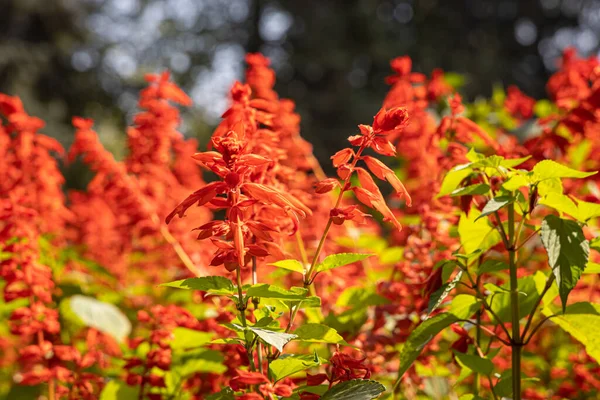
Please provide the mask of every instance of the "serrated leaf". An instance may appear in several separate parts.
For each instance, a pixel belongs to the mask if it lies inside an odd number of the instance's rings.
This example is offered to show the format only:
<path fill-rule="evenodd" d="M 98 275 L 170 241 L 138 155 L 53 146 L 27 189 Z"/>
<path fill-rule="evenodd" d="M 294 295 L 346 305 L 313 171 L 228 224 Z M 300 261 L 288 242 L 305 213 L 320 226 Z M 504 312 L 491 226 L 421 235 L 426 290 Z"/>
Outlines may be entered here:
<path fill-rule="evenodd" d="M 554 178 L 584 178 L 595 174 L 598 172 L 584 172 L 575 170 L 551 160 L 543 160 L 535 165 L 532 171 L 535 182 L 539 182 L 543 180 Z"/>
<path fill-rule="evenodd" d="M 202 277 L 190 278 L 167 283 L 161 284 L 160 286 L 172 287 L 176 288 L 192 290 L 197 290 L 209 292 L 215 294 L 232 295 L 235 291 L 235 287 L 229 279 L 219 276 L 208 276 L 206 277 Z"/>
<path fill-rule="evenodd" d="M 73 312 L 86 326 L 91 327 L 110 335 L 120 342 L 124 341 L 128 337 L 131 332 L 132 327 L 131 323 L 125 315 L 113 304 L 102 302 L 90 297 L 80 295 L 76 295 L 69 298 L 68 304 Z"/>
<path fill-rule="evenodd" d="M 553 215 L 548 215 L 543 220 L 541 226 L 541 236 L 542 242 L 548 254 L 549 264 L 555 276 L 564 310 L 566 306 L 567 299 L 570 292 L 575 286 L 587 264 L 589 255 L 589 242 L 586 240 L 581 227 L 574 221 L 562 219 Z"/>
<path fill-rule="evenodd" d="M 264 284 L 255 284 L 246 289 L 246 297 L 254 297 L 274 299 L 296 301 L 306 300 L 308 291 L 308 289 L 297 287 L 293 287 L 289 290 L 274 285 Z"/>
<path fill-rule="evenodd" d="M 338 334 L 336 330 L 325 325 L 313 323 L 307 323 L 300 326 L 293 332 L 297 337 L 296 339 L 304 342 L 325 343 L 329 343 L 336 344 L 345 343 L 343 337 Z"/>
<path fill-rule="evenodd" d="M 376 398 L 385 391 L 385 387 L 378 382 L 371 380 L 354 379 L 337 384 L 322 395 L 321 400 L 371 400 Z"/>
<path fill-rule="evenodd" d="M 305 269 L 303 265 L 298 260 L 290 259 L 285 259 L 287 260 L 283 260 L 272 263 L 270 265 L 280 268 L 292 271 L 302 273 L 300 274 L 305 274 Z"/>
<path fill-rule="evenodd" d="M 352 253 L 340 253 L 327 256 L 324 260 L 315 267 L 315 272 L 321 272 L 329 270 L 350 264 L 355 262 L 360 261 L 372 256 L 372 254 Z"/>
<path fill-rule="evenodd" d="M 302 371 L 321 365 L 321 361 L 317 355 L 294 355 L 284 354 L 269 364 L 269 370 L 274 381 L 275 382 Z"/>
<path fill-rule="evenodd" d="M 170 343 L 170 347 L 175 350 L 178 349 L 183 349 L 202 346 L 208 343 L 212 340 L 213 333 L 209 332 L 205 332 L 179 327 L 178 327 L 173 330 L 174 339 Z"/>
<path fill-rule="evenodd" d="M 476 221 L 493 213 L 499 210 L 503 207 L 513 202 L 514 202 L 514 197 L 507 195 L 501 195 L 503 196 L 498 196 L 488 201 L 482 210 L 481 213 L 475 220 Z"/>
<path fill-rule="evenodd" d="M 488 376 L 492 375 L 494 368 L 494 364 L 488 359 L 480 357 L 476 355 L 472 355 L 454 351 L 455 357 L 458 362 L 462 367 L 467 368 L 474 372 Z"/>
<path fill-rule="evenodd" d="M 467 195 L 483 195 L 488 193 L 490 189 L 490 186 L 482 183 L 483 184 L 475 184 L 464 187 L 459 188 L 451 192 L 450 195 L 451 197 L 455 197 Z"/>

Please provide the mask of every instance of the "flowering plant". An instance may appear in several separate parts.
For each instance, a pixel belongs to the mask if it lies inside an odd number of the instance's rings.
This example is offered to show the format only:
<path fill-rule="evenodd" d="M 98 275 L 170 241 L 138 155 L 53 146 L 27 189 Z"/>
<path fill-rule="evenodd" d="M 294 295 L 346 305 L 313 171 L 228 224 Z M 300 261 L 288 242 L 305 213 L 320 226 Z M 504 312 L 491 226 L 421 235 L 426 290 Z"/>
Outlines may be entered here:
<path fill-rule="evenodd" d="M 40 131 L 44 122 L 28 114 L 18 98 L 0 94 L 0 274 L 2 278 L 0 395 L 6 398 L 91 399 L 311 399 L 448 398 L 581 399 L 600 394 L 598 335 L 600 316 L 598 219 L 600 215 L 598 115 L 600 64 L 566 51 L 559 70 L 548 82 L 549 99 L 536 101 L 515 88 L 496 89 L 492 98 L 466 105 L 442 70 L 428 76 L 413 71 L 408 56 L 391 60 L 390 91 L 370 125 L 360 125 L 347 146 L 330 157 L 337 176 L 328 178 L 300 133 L 300 118 L 291 99 L 281 99 L 274 90 L 275 74 L 264 55 L 248 54 L 245 82 L 232 85 L 230 106 L 211 138 L 207 151 L 197 152 L 197 143 L 178 132 L 179 107 L 192 104 L 166 73 L 147 76 L 148 87 L 140 93 L 139 112 L 127 132 L 127 156 L 120 161 L 104 148 L 89 119 L 74 117 L 75 140 L 68 152 Z M 59 163 L 85 163 L 92 176 L 85 189 L 65 192 Z"/>

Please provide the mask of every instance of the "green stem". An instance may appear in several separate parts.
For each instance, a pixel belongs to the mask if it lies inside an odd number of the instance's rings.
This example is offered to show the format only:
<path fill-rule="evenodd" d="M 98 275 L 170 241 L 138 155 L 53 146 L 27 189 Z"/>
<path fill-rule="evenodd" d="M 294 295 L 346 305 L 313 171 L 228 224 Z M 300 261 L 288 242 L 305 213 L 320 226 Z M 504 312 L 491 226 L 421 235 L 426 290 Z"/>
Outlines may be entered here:
<path fill-rule="evenodd" d="M 477 323 L 476 328 L 476 332 L 475 345 L 479 350 L 481 343 L 481 310 L 479 310 L 476 315 L 476 321 Z M 474 380 L 473 384 L 474 384 L 473 390 L 475 395 L 479 395 L 480 391 L 480 379 L 479 374 L 475 373 L 474 376 Z"/>
<path fill-rule="evenodd" d="M 514 203 L 508 204 L 508 240 L 509 246 L 507 249 L 509 253 L 510 279 L 511 308 L 512 320 L 512 336 L 511 340 L 512 354 L 512 378 L 513 400 L 521 400 L 521 356 L 522 344 L 520 332 L 519 303 L 519 293 L 516 261 L 515 238 L 515 218 Z"/>
<path fill-rule="evenodd" d="M 236 270 L 238 291 L 238 303 L 237 307 L 242 325 L 245 329 L 247 326 L 247 322 L 245 314 L 245 311 L 247 307 L 246 302 L 244 301 L 242 288 L 241 269 L 238 265 Z M 248 331 L 244 331 L 245 346 L 247 353 L 249 361 L 251 371 L 256 371 L 253 354 L 252 347 L 252 342 L 248 340 Z"/>

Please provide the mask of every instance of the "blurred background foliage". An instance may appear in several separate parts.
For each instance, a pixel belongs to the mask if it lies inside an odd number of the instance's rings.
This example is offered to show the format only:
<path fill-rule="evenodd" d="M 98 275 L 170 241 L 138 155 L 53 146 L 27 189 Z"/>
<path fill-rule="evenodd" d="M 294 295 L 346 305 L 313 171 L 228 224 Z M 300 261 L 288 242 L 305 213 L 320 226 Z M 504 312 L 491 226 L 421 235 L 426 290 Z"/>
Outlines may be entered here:
<path fill-rule="evenodd" d="M 44 133 L 56 137 L 68 147 L 74 134 L 69 121 L 74 114 L 94 118 L 103 142 L 118 155 L 124 151 L 122 144 L 126 125 L 136 111 L 137 93 L 144 86 L 143 73 L 171 69 L 176 82 L 194 99 L 194 107 L 184 111 L 183 132 L 204 144 L 228 102 L 228 91 L 233 81 L 242 78 L 245 52 L 261 51 L 271 58 L 278 77 L 277 89 L 281 96 L 294 99 L 302 118 L 303 135 L 315 145 L 315 153 L 324 165 L 329 165 L 328 156 L 343 146 L 342 140 L 356 131 L 356 124 L 368 123 L 379 108 L 386 90 L 384 78 L 389 72 L 389 62 L 393 57 L 406 54 L 412 56 L 414 71 L 429 73 L 437 67 L 457 73 L 452 79 L 463 82 L 462 92 L 468 100 L 490 95 L 495 84 L 506 86 L 516 84 L 526 93 L 537 98 L 545 97 L 544 81 L 555 68 L 557 58 L 566 47 L 573 46 L 584 56 L 596 55 L 599 47 L 600 29 L 600 0 L 246 0 L 0 0 L 0 92 L 21 96 L 30 113 L 47 121 Z"/>

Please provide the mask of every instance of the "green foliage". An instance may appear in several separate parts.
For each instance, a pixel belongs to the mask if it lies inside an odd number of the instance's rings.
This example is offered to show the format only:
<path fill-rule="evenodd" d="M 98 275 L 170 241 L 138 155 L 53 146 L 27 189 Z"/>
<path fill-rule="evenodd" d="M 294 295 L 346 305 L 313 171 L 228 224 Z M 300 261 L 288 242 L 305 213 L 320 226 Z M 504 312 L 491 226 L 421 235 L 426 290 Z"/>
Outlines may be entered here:
<path fill-rule="evenodd" d="M 574 338 L 583 344 L 587 353 L 600 364 L 600 329 L 597 328 L 600 326 L 600 304 L 585 302 L 581 302 L 570 305 L 565 309 L 563 314 L 552 317 L 551 321 L 567 332 Z M 544 308 L 543 313 L 548 317 L 553 315 L 551 308 Z"/>
<path fill-rule="evenodd" d="M 270 264 L 276 267 L 292 271 L 302 273 L 300 274 L 305 274 L 306 271 L 304 266 L 299 261 L 292 259 L 287 259 L 285 260 L 277 261 L 277 262 Z"/>
<path fill-rule="evenodd" d="M 275 382 L 276 382 L 287 377 L 314 367 L 321 365 L 322 361 L 316 354 L 312 355 L 298 355 L 286 354 L 273 361 L 269 365 L 269 371 Z"/>
<path fill-rule="evenodd" d="M 456 359 L 461 366 L 470 370 L 476 373 L 482 374 L 488 376 L 492 375 L 494 369 L 494 365 L 489 359 L 480 357 L 481 356 L 467 354 L 459 352 L 454 352 Z"/>
<path fill-rule="evenodd" d="M 541 234 L 542 242 L 548 254 L 549 264 L 555 276 L 564 310 L 566 306 L 568 295 L 575 286 L 587 264 L 589 253 L 589 243 L 585 238 L 581 227 L 575 222 L 563 219 L 548 214 L 542 223 L 541 230 Z"/>
<path fill-rule="evenodd" d="M 139 392 L 139 386 L 130 386 L 123 382 L 114 380 L 112 380 L 107 383 L 102 392 L 100 396 L 100 400 L 129 400 L 138 398 Z"/>
<path fill-rule="evenodd" d="M 229 387 L 223 388 L 220 392 L 209 395 L 206 398 L 206 400 L 235 400 L 235 392 Z"/>
<path fill-rule="evenodd" d="M 515 200 L 512 196 L 508 195 L 503 195 L 491 199 L 484 207 L 481 212 L 481 214 L 474 220 L 476 221 L 480 219 L 496 212 L 507 205 L 511 203 Z"/>
<path fill-rule="evenodd" d="M 293 332 L 297 336 L 297 340 L 305 342 L 320 343 L 343 344 L 346 343 L 342 336 L 339 335 L 336 330 L 326 325 L 313 323 L 308 323 L 300 326 Z"/>
<path fill-rule="evenodd" d="M 361 261 L 373 255 L 371 254 L 347 253 L 340 253 L 338 254 L 333 254 L 326 257 L 323 261 L 316 265 L 315 270 L 317 272 L 322 272 L 343 266 L 354 263 L 354 262 Z"/>
<path fill-rule="evenodd" d="M 306 300 L 308 292 L 308 289 L 297 287 L 293 287 L 288 290 L 274 285 L 266 284 L 256 284 L 247 288 L 246 293 L 247 298 L 253 297 L 282 300 L 291 301 L 297 301 Z"/>
<path fill-rule="evenodd" d="M 596 174 L 596 172 L 584 172 L 575 170 L 551 160 L 543 160 L 535 165 L 532 170 L 533 178 L 533 182 L 536 183 L 549 179 L 556 178 L 584 178 Z"/>
<path fill-rule="evenodd" d="M 477 209 L 473 209 L 467 214 L 462 214 L 459 221 L 458 228 L 458 232 L 460 236 L 460 240 L 464 253 L 468 254 L 478 250 L 483 251 L 487 250 L 500 242 L 501 239 L 499 234 L 490 224 L 487 219 L 479 219 L 480 213 Z"/>
<path fill-rule="evenodd" d="M 160 285 L 163 286 L 185 289 L 205 291 L 212 294 L 231 295 L 235 293 L 235 288 L 231 280 L 220 276 L 208 276 L 204 277 L 190 278 L 167 283 Z"/>
<path fill-rule="evenodd" d="M 440 306 L 450 293 L 456 286 L 457 283 L 461 280 L 463 273 L 461 269 L 452 280 L 448 283 L 443 284 L 437 291 L 432 294 L 429 300 L 428 307 L 428 314 L 430 314 Z"/>
<path fill-rule="evenodd" d="M 322 395 L 321 400 L 369 400 L 377 398 L 382 393 L 385 391 L 385 387 L 377 381 L 356 379 L 338 383 Z"/>
<path fill-rule="evenodd" d="M 490 189 L 489 185 L 481 183 L 482 184 L 475 184 L 455 189 L 450 194 L 451 197 L 457 197 L 467 195 L 484 195 L 488 193 Z"/>
<path fill-rule="evenodd" d="M 173 339 L 170 343 L 170 347 L 174 350 L 191 348 L 203 346 L 211 341 L 213 337 L 213 333 L 209 332 L 203 332 L 186 328 L 178 327 L 173 330 Z"/>
<path fill-rule="evenodd" d="M 426 345 L 433 337 L 452 324 L 464 319 L 471 317 L 480 307 L 480 301 L 474 297 L 469 295 L 458 295 L 454 299 L 448 312 L 442 313 L 425 320 L 413 330 L 403 347 L 400 356 L 400 365 L 398 371 L 399 378 L 403 375 L 417 358 Z"/>

